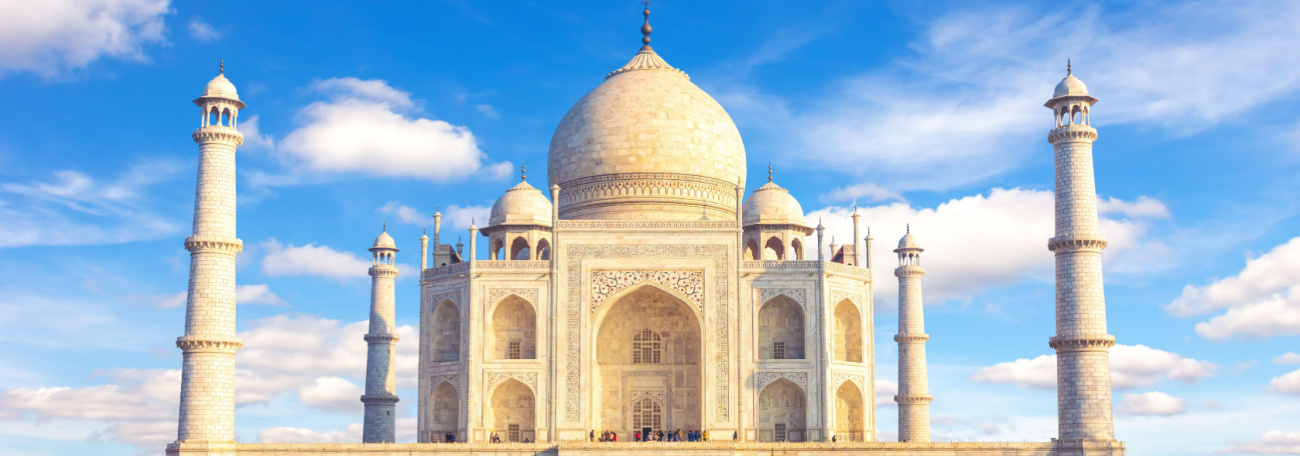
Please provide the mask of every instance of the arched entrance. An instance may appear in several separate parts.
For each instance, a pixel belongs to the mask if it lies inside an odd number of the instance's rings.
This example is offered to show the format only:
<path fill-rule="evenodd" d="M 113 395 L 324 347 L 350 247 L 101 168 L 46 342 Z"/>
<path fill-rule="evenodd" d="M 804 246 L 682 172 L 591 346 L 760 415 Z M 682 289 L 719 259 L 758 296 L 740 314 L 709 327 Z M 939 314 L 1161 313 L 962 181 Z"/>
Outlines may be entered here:
<path fill-rule="evenodd" d="M 496 305 L 492 317 L 491 348 L 493 355 L 493 359 L 500 360 L 523 359 L 536 359 L 536 313 L 530 303 L 515 295 L 511 295 Z"/>
<path fill-rule="evenodd" d="M 806 437 L 806 409 L 805 392 L 791 381 L 784 379 L 779 379 L 765 386 L 759 396 L 759 417 L 758 424 L 759 440 L 764 442 L 803 441 Z"/>
<path fill-rule="evenodd" d="M 849 300 L 845 299 L 836 306 L 834 312 L 834 360 L 859 363 L 863 362 L 863 340 L 861 316 L 856 306 Z"/>
<path fill-rule="evenodd" d="M 863 397 L 857 385 L 850 381 L 845 381 L 836 392 L 836 423 L 835 432 L 839 441 L 859 442 L 863 440 L 864 419 L 863 408 Z"/>
<path fill-rule="evenodd" d="M 504 442 L 522 442 L 526 439 L 531 442 L 536 442 L 535 427 L 535 419 L 536 409 L 534 392 L 520 381 L 513 379 L 508 379 L 496 387 L 491 397 L 489 414 L 490 432 L 498 434 Z"/>
<path fill-rule="evenodd" d="M 459 396 L 454 386 L 444 381 L 435 388 L 429 399 L 429 407 L 427 412 L 428 427 L 431 441 L 438 442 L 444 441 L 446 433 L 457 433 L 457 422 L 459 414 Z M 458 440 L 464 436 L 457 436 Z"/>
<path fill-rule="evenodd" d="M 592 408 L 595 412 L 594 428 L 619 432 L 621 439 L 630 438 L 638 424 L 658 430 L 700 429 L 702 424 L 701 326 L 694 308 L 681 298 L 669 292 L 647 284 L 613 297 L 602 315 L 598 315 L 599 322 L 594 353 L 596 370 L 593 374 Z"/>
<path fill-rule="evenodd" d="M 758 315 L 759 337 L 759 344 L 758 351 L 760 359 L 804 359 L 804 345 L 805 340 L 804 313 L 802 307 L 794 300 L 784 295 L 779 295 L 764 303 Z"/>
<path fill-rule="evenodd" d="M 430 346 L 431 344 L 431 362 L 450 362 L 459 360 L 461 335 L 460 312 L 457 306 L 449 300 L 439 304 L 432 314 Z"/>

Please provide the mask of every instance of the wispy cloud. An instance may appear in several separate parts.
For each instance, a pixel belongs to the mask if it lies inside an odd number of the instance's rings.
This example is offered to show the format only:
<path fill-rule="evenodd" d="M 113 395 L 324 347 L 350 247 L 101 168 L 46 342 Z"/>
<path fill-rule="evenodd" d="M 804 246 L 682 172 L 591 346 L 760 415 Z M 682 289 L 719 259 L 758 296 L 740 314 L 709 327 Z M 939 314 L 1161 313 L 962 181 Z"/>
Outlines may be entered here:
<path fill-rule="evenodd" d="M 66 170 L 54 172 L 51 180 L 0 184 L 0 248 L 34 245 L 87 245 L 112 244 L 155 239 L 178 232 L 183 227 L 151 211 L 146 202 L 146 191 L 153 185 L 179 177 L 183 169 L 180 160 L 156 159 L 131 165 L 126 172 L 112 180 L 97 179 L 78 171 Z"/>
<path fill-rule="evenodd" d="M 211 25 L 205 22 L 200 17 L 194 16 L 187 25 L 191 37 L 199 41 L 208 42 L 219 40 L 222 34 Z"/>
<path fill-rule="evenodd" d="M 104 56 L 129 60 L 149 60 L 144 52 L 144 45 L 165 42 L 166 30 L 163 17 L 171 12 L 168 0 L 44 0 L 35 2 L 6 2 L 0 5 L 0 76 L 16 71 L 30 71 L 47 78 L 53 78 L 86 66 Z"/>
<path fill-rule="evenodd" d="M 1119 413 L 1134 415 L 1165 416 L 1185 413 L 1187 400 L 1182 398 L 1178 398 L 1159 391 L 1152 392 L 1124 394 L 1116 409 Z"/>
<path fill-rule="evenodd" d="M 1115 345 L 1110 354 L 1110 374 L 1112 385 L 1116 390 L 1127 390 L 1154 385 L 1166 379 L 1179 381 L 1188 384 L 1194 384 L 1212 375 L 1219 367 L 1207 361 L 1184 357 L 1178 354 L 1141 345 Z M 981 369 L 970 377 L 974 382 L 1013 384 L 1031 389 L 1050 390 L 1057 387 L 1056 355 L 1043 355 L 1032 359 L 1019 359 L 1015 361 L 1001 363 Z"/>
<path fill-rule="evenodd" d="M 1186 285 L 1181 296 L 1164 306 L 1165 310 L 1175 315 L 1186 317 L 1211 313 L 1226 309 L 1226 312 L 1196 325 L 1196 332 L 1204 338 L 1214 341 L 1221 341 L 1236 337 L 1255 339 L 1300 334 L 1300 236 L 1255 258 L 1248 259 L 1244 268 L 1235 276 L 1219 279 L 1205 286 Z"/>

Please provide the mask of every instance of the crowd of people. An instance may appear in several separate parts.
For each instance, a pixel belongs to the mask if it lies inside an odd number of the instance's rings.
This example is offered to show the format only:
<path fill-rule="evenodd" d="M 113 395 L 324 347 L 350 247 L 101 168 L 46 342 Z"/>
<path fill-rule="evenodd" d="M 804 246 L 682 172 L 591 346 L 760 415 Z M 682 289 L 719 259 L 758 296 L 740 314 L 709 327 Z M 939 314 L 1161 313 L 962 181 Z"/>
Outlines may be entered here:
<path fill-rule="evenodd" d="M 704 442 L 709 440 L 709 434 L 707 430 L 689 430 L 685 431 L 678 429 L 674 431 L 666 432 L 662 430 L 645 433 L 639 430 L 633 432 L 633 442 Z M 611 431 L 603 431 L 598 436 L 593 429 L 589 434 L 589 439 L 594 442 L 618 442 L 619 438 L 617 432 Z"/>

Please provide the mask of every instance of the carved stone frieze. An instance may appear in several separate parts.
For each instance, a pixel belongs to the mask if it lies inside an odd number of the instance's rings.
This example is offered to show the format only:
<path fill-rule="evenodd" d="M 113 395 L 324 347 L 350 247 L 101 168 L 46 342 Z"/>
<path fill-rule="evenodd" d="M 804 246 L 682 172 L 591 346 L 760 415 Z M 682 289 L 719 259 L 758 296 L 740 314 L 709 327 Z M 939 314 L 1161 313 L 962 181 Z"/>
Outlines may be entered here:
<path fill-rule="evenodd" d="M 757 386 L 757 390 L 761 392 L 763 388 L 774 381 L 781 379 L 786 379 L 796 384 L 806 392 L 808 388 L 807 384 L 809 375 L 805 372 L 760 372 L 756 374 Z"/>
<path fill-rule="evenodd" d="M 536 288 L 488 288 L 486 304 L 491 305 L 510 295 L 515 295 L 527 301 L 535 307 L 538 305 L 539 290 Z"/>
<path fill-rule="evenodd" d="M 697 309 L 703 311 L 704 289 L 704 270 L 657 271 L 637 270 L 600 270 L 591 272 L 591 310 L 593 311 L 610 296 L 629 287 L 645 281 L 652 281 L 678 292 L 687 297 Z"/>
<path fill-rule="evenodd" d="M 511 379 L 515 379 L 526 385 L 536 393 L 538 386 L 538 375 L 534 372 L 486 372 L 486 383 L 484 391 L 492 391 L 497 385 L 506 380 Z"/>
<path fill-rule="evenodd" d="M 861 391 L 864 396 L 869 393 L 866 390 L 868 386 L 863 375 L 857 374 L 851 374 L 839 372 L 835 372 L 833 379 L 833 385 L 836 390 L 846 381 L 852 381 Z"/>
<path fill-rule="evenodd" d="M 795 301 L 803 308 L 807 309 L 807 290 L 804 288 L 757 288 L 758 306 L 777 296 L 784 295 Z"/>

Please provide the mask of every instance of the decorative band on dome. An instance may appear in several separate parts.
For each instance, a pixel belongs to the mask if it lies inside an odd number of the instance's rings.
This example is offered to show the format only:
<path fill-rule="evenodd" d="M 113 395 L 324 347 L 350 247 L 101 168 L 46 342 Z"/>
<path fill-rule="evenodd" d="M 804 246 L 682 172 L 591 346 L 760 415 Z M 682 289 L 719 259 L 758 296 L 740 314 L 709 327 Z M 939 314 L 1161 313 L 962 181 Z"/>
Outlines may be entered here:
<path fill-rule="evenodd" d="M 680 75 L 685 78 L 689 79 L 689 75 L 682 71 L 671 66 L 655 52 L 650 46 L 646 45 L 626 64 L 622 67 L 606 75 L 606 79 L 626 72 L 640 70 L 659 70 Z"/>

